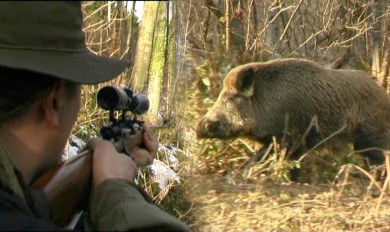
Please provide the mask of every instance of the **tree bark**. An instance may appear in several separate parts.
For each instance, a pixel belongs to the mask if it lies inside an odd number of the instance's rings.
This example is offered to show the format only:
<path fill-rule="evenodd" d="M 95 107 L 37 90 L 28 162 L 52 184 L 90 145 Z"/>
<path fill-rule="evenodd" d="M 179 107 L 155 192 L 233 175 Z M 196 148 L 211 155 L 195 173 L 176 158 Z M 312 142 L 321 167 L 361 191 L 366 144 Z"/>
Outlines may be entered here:
<path fill-rule="evenodd" d="M 146 88 L 146 84 L 148 79 L 149 69 L 151 58 L 153 45 L 154 31 L 158 9 L 161 2 L 146 1 L 144 4 L 144 10 L 137 43 L 135 59 L 130 81 L 130 86 L 137 92 L 144 92 Z"/>
<path fill-rule="evenodd" d="M 149 73 L 148 96 L 150 100 L 150 107 L 148 113 L 149 122 L 153 124 L 158 124 L 158 118 L 160 98 L 163 77 L 164 77 L 165 58 L 166 44 L 166 33 L 167 27 L 166 22 L 167 12 L 167 2 L 164 1 L 159 3 L 157 18 L 155 26 L 154 39 L 151 61 Z"/>

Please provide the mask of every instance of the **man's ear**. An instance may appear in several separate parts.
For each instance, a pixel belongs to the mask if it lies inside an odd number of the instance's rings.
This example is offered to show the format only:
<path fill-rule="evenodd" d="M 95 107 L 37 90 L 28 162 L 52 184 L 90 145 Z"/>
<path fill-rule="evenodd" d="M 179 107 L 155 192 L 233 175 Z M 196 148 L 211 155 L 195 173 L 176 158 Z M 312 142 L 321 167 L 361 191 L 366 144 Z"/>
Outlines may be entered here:
<path fill-rule="evenodd" d="M 60 83 L 55 85 L 55 87 L 51 89 L 47 95 L 42 99 L 41 103 L 41 107 L 44 119 L 51 125 L 54 127 L 58 127 L 60 119 L 59 118 L 59 106 L 60 94 L 62 87 L 63 89 L 63 85 L 64 84 Z"/>

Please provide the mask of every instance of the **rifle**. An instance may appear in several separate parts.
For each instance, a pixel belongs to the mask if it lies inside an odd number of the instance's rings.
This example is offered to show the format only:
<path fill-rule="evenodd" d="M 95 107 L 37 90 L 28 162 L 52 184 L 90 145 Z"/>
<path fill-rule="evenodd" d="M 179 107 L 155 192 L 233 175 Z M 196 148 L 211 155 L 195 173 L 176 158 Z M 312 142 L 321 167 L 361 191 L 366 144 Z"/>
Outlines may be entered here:
<path fill-rule="evenodd" d="M 92 151 L 86 150 L 73 157 L 65 161 L 58 166 L 38 178 L 32 185 L 32 187 L 43 189 L 47 196 L 49 201 L 50 215 L 50 220 L 59 226 L 64 227 L 70 223 L 75 215 L 85 209 L 88 205 L 92 184 Z M 115 146 L 118 152 L 124 152 L 131 157 L 129 149 L 136 146 L 142 146 L 143 142 L 142 127 L 143 121 L 137 120 L 137 115 L 145 113 L 149 108 L 149 101 L 146 95 L 141 94 L 135 95 L 131 89 L 127 88 L 120 89 L 112 86 L 106 86 L 99 90 L 97 96 L 97 102 L 100 107 L 105 110 L 109 110 L 109 115 L 110 125 L 105 125 L 101 128 L 100 133 L 103 139 L 111 141 Z M 134 115 L 133 119 L 128 119 L 125 114 L 130 111 Z M 117 110 L 122 113 L 116 118 L 114 114 Z"/>

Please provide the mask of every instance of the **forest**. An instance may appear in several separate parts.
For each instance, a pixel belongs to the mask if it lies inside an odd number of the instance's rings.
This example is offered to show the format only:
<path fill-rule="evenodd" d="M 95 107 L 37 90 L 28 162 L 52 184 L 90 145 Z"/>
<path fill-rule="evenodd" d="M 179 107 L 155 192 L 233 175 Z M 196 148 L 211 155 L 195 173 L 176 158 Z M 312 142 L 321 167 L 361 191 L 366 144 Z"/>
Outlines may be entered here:
<path fill-rule="evenodd" d="M 150 107 L 146 115 L 136 115 L 147 123 L 156 127 L 155 132 L 160 142 L 158 156 L 153 165 L 139 171 L 138 184 L 148 192 L 158 206 L 187 223 L 195 231 L 390 231 L 390 175 L 385 173 L 382 182 L 377 181 L 373 171 L 390 172 L 390 158 L 386 150 L 386 163 L 375 170 L 365 170 L 350 146 L 336 152 L 318 149 L 310 151 L 298 162 L 286 159 L 286 151 L 277 140 L 272 141 L 273 152 L 250 168 L 249 172 L 243 175 L 244 166 L 262 145 L 246 138 L 225 140 L 217 139 L 200 139 L 196 137 L 195 128 L 198 119 L 204 115 L 217 100 L 225 75 L 239 65 L 254 62 L 264 62 L 285 58 L 302 58 L 314 61 L 329 69 L 352 69 L 366 72 L 390 94 L 390 0 L 183 0 L 179 1 L 83 1 L 84 29 L 89 49 L 97 54 L 130 60 L 133 66 L 109 83 L 83 87 L 83 104 L 78 120 L 71 134 L 85 141 L 90 137 L 99 134 L 99 130 L 108 120 L 108 113 L 96 105 L 96 94 L 99 88 L 108 85 L 132 88 L 136 93 L 145 93 L 150 101 Z M 302 175 L 298 181 L 292 181 L 287 172 L 291 166 L 300 167 Z M 69 147 L 76 142 L 70 139 Z"/>

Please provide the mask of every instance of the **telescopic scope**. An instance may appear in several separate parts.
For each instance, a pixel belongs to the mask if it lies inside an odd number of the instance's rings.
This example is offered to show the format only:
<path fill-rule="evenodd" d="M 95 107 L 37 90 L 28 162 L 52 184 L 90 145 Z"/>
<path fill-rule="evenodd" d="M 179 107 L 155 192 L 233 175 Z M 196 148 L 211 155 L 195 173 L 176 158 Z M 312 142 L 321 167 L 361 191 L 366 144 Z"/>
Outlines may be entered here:
<path fill-rule="evenodd" d="M 137 114 L 142 114 L 146 112 L 149 108 L 149 100 L 145 94 L 137 94 L 133 95 L 133 91 L 128 88 L 123 88 L 123 89 L 111 86 L 107 86 L 100 89 L 97 94 L 97 102 L 100 107 L 105 110 L 118 110 L 131 111 Z"/>

